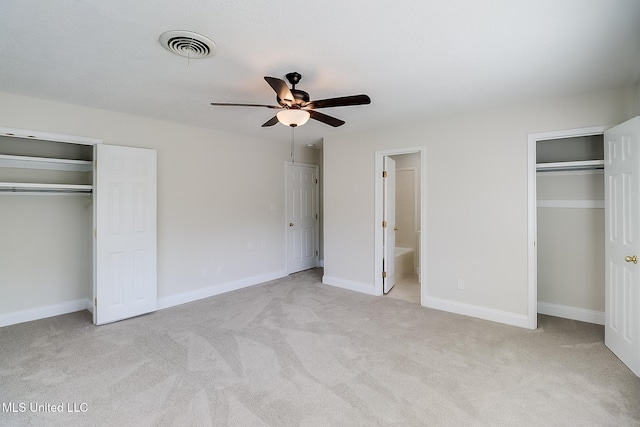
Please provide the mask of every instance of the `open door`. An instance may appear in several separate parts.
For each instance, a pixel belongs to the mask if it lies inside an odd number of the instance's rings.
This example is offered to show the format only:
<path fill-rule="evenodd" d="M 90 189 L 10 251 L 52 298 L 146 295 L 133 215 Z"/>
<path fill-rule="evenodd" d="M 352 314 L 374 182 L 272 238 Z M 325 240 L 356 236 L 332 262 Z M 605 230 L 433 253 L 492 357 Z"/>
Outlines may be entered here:
<path fill-rule="evenodd" d="M 605 132 L 605 260 L 606 264 L 605 269 L 605 345 L 637 375 L 640 376 L 640 265 L 638 261 L 640 254 L 640 117 L 636 117 Z"/>
<path fill-rule="evenodd" d="M 384 204 L 383 235 L 384 258 L 383 265 L 384 270 L 383 277 L 383 290 L 384 294 L 388 293 L 395 284 L 395 234 L 396 222 L 395 215 L 396 205 L 395 201 L 396 189 L 396 172 L 395 161 L 387 155 L 384 159 L 384 169 L 385 173 L 384 178 L 383 203 Z"/>
<path fill-rule="evenodd" d="M 156 310 L 157 296 L 156 273 L 156 150 L 97 144 L 95 154 L 97 161 L 94 177 L 95 228 L 94 237 L 94 305 L 93 320 L 95 324 L 103 324 L 136 316 Z"/>

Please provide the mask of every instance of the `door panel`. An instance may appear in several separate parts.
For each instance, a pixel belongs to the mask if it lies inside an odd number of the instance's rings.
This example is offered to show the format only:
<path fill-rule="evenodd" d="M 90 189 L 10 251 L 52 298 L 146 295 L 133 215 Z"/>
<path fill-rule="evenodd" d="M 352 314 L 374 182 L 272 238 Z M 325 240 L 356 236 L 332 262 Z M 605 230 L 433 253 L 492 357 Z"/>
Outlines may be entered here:
<path fill-rule="evenodd" d="M 287 249 L 287 270 L 289 274 L 316 267 L 318 258 L 317 252 L 318 248 L 318 184 L 317 180 L 318 170 L 316 166 L 293 165 L 287 164 Z"/>
<path fill-rule="evenodd" d="M 395 161 L 389 157 L 384 157 L 384 169 L 386 173 L 384 180 L 383 202 L 384 204 L 384 221 L 386 221 L 386 226 L 383 233 L 384 258 L 383 265 L 386 275 L 383 279 L 383 291 L 385 294 L 389 292 L 395 284 L 395 248 L 396 208 L 395 198 L 396 196 L 396 172 Z"/>
<path fill-rule="evenodd" d="M 95 238 L 94 323 L 103 324 L 147 313 L 156 310 L 157 289 L 156 282 L 156 151 L 152 150 L 118 146 L 98 145 L 96 149 L 97 166 L 94 176 L 95 202 Z"/>
<path fill-rule="evenodd" d="M 640 265 L 631 261 L 633 256 L 640 256 L 640 118 L 637 117 L 605 132 L 605 258 L 605 298 L 606 304 L 605 327 L 605 343 L 636 375 L 640 375 Z"/>

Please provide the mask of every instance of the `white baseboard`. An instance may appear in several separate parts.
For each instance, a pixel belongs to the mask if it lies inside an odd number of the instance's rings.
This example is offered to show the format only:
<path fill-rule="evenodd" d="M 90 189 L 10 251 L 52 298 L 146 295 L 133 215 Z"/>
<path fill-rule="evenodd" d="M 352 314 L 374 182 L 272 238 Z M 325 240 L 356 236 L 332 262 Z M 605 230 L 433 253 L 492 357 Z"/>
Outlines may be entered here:
<path fill-rule="evenodd" d="M 192 291 L 160 298 L 157 300 L 157 310 L 171 307 L 221 294 L 270 281 L 287 276 L 286 270 L 282 270 L 245 278 Z"/>
<path fill-rule="evenodd" d="M 558 317 L 570 319 L 579 321 L 601 325 L 605 325 L 605 313 L 597 311 L 548 303 L 539 301 L 537 304 L 538 313 Z"/>
<path fill-rule="evenodd" d="M 46 318 L 84 310 L 88 308 L 91 304 L 89 299 L 78 299 L 76 300 L 22 310 L 6 313 L 0 313 L 0 327 Z"/>
<path fill-rule="evenodd" d="M 283 270 L 261 275 L 240 279 L 235 281 L 158 299 L 157 304 L 158 310 L 186 303 L 251 286 L 277 279 L 287 275 L 286 271 Z M 87 298 L 56 304 L 7 313 L 0 313 L 0 327 L 61 315 L 83 310 L 87 310 L 93 313 L 93 304 L 91 299 Z"/>
<path fill-rule="evenodd" d="M 375 288 L 373 284 L 369 284 L 352 281 L 329 276 L 324 275 L 322 279 L 323 284 L 324 284 L 340 288 L 372 295 L 375 295 Z"/>
<path fill-rule="evenodd" d="M 463 315 L 519 327 L 528 328 L 528 316 L 469 304 L 431 297 L 426 297 L 424 301 L 424 306 L 435 309 Z"/>

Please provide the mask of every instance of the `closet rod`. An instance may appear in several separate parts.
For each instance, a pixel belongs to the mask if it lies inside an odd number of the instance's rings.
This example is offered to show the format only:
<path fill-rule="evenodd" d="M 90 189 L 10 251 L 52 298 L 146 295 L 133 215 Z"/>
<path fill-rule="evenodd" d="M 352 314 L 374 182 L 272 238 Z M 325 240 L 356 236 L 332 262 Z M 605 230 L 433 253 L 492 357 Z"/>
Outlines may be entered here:
<path fill-rule="evenodd" d="M 600 170 L 604 169 L 604 160 L 590 160 L 588 161 L 557 162 L 549 163 L 538 163 L 536 166 L 536 171 L 539 172 L 566 171 L 595 170 Z"/>
<path fill-rule="evenodd" d="M 600 170 L 604 170 L 604 166 L 600 166 L 598 167 L 582 167 L 550 168 L 538 168 L 537 167 L 536 172 L 540 173 L 551 172 L 560 172 L 577 171 Z"/>
<path fill-rule="evenodd" d="M 34 194 L 43 193 L 51 193 L 74 194 L 92 194 L 92 189 L 87 190 L 67 189 L 35 189 L 13 188 L 0 188 L 0 193 L 36 193 Z"/>

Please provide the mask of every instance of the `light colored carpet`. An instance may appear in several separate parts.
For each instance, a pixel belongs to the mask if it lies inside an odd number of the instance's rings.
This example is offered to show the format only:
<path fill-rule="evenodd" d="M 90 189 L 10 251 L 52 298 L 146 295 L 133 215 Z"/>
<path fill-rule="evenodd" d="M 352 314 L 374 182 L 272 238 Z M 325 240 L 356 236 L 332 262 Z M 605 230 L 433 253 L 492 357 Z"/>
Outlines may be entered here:
<path fill-rule="evenodd" d="M 603 344 L 603 327 L 541 315 L 539 330 L 531 331 L 433 310 L 392 298 L 372 297 L 320 284 L 322 270 L 310 270 L 275 281 L 101 327 L 92 326 L 87 311 L 0 328 L 0 425 L 106 425 L 361 426 L 384 425 L 409 426 L 640 426 L 640 381 Z M 65 405 L 82 412 L 30 412 L 33 404 Z M 25 407 L 25 412 L 8 412 L 9 404 Z"/>

